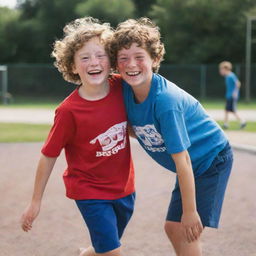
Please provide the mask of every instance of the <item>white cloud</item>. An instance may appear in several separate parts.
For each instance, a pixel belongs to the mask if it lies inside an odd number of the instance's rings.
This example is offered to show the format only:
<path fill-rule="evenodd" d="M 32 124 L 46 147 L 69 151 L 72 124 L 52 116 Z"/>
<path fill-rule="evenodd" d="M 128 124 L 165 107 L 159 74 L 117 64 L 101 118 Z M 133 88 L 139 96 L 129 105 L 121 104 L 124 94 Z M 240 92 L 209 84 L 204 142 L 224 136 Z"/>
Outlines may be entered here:
<path fill-rule="evenodd" d="M 10 8 L 14 8 L 16 5 L 16 0 L 0 0 L 0 6 L 5 6 Z"/>

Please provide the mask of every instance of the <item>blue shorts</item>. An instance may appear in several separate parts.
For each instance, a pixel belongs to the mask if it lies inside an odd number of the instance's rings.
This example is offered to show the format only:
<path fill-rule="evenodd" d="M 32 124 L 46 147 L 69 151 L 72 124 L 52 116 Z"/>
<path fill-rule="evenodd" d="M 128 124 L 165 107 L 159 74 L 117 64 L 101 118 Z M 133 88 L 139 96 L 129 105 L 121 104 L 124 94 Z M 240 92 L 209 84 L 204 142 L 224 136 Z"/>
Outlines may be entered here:
<path fill-rule="evenodd" d="M 91 239 L 92 245 L 96 253 L 105 253 L 121 246 L 120 239 L 133 213 L 134 207 L 135 197 L 135 193 L 123 198 L 114 200 L 76 200 L 76 203 L 84 219 L 89 231 Z"/>
<path fill-rule="evenodd" d="M 229 142 L 225 147 L 216 157 L 212 163 L 209 169 L 199 176 L 195 178 L 196 194 L 196 198 L 197 210 L 200 216 L 203 226 L 209 226 L 207 227 L 217 228 L 219 224 L 219 221 L 225 192 L 228 181 L 232 167 L 233 159 L 233 154 Z M 181 195 L 179 187 L 178 180 L 172 193 L 172 196 L 168 211 L 166 220 L 171 221 L 180 222 L 182 214 L 182 206 Z"/>
<path fill-rule="evenodd" d="M 236 112 L 237 108 L 237 99 L 231 98 L 227 99 L 226 98 L 226 103 L 225 110 L 229 112 Z"/>

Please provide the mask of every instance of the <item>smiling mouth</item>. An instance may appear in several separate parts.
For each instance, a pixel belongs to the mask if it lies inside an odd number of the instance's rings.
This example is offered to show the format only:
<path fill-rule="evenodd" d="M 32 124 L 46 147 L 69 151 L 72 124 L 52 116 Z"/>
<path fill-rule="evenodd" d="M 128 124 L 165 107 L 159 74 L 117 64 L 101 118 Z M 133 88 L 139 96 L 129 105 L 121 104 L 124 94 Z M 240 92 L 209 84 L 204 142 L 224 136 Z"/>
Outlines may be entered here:
<path fill-rule="evenodd" d="M 89 71 L 88 74 L 91 75 L 97 75 L 102 73 L 102 70 L 92 70 L 94 71 Z"/>
<path fill-rule="evenodd" d="M 135 77 L 133 76 L 137 76 L 142 73 L 138 71 L 133 71 L 135 72 L 127 72 L 125 73 L 129 76 Z"/>

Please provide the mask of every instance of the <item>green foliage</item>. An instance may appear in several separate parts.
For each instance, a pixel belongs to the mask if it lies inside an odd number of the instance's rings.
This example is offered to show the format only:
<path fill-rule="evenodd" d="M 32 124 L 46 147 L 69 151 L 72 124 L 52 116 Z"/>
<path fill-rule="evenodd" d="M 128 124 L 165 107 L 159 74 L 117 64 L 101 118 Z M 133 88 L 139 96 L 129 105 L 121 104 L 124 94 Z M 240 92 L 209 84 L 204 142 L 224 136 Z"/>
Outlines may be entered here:
<path fill-rule="evenodd" d="M 4 62 L 6 62 L 10 59 L 12 55 L 14 55 L 17 49 L 17 41 L 13 39 L 13 35 L 15 35 L 17 31 L 17 27 L 19 16 L 19 11 L 10 9 L 5 7 L 0 7 L 0 53 L 1 51 L 0 62 L 6 63 Z"/>
<path fill-rule="evenodd" d="M 64 25 L 74 19 L 84 16 L 92 16 L 102 21 L 111 23 L 112 26 L 116 26 L 120 22 L 128 18 L 147 16 L 152 17 L 160 28 L 167 52 L 165 59 L 169 63 L 217 63 L 223 59 L 227 59 L 233 62 L 244 63 L 245 47 L 245 39 L 246 15 L 256 15 L 256 0 L 250 0 L 138 0 L 22 0 L 18 0 L 18 9 L 0 8 L 0 63 L 15 63 L 19 62 L 36 63 L 48 63 L 53 61 L 50 57 L 52 45 L 56 38 L 62 37 Z M 256 61 L 256 55 L 252 53 L 253 61 Z M 253 34 L 255 37 L 255 30 Z"/>
<path fill-rule="evenodd" d="M 137 17 L 143 17 L 147 16 L 150 9 L 151 9 L 152 5 L 156 3 L 156 0 L 146 0 L 148 1 L 142 0 L 133 0 L 134 4 L 136 8 L 136 12 L 135 12 Z"/>
<path fill-rule="evenodd" d="M 119 22 L 126 20 L 126 19 L 134 17 L 135 6 L 131 0 L 103 0 L 105 1 L 99 0 L 88 0 L 83 2 L 82 2 L 76 6 L 76 13 L 80 16 L 91 16 L 105 22 L 109 22 L 112 26 L 116 26 Z"/>
<path fill-rule="evenodd" d="M 251 8 L 256 6 L 256 2 L 251 0 L 208 0 L 185 0 L 181 1 L 177 0 L 157 0 L 156 4 L 152 6 L 152 9 L 149 14 L 156 22 L 160 27 L 167 50 L 166 61 L 174 63 L 205 63 L 218 62 L 227 59 L 233 62 L 241 63 L 244 58 L 245 32 L 246 14 Z"/>

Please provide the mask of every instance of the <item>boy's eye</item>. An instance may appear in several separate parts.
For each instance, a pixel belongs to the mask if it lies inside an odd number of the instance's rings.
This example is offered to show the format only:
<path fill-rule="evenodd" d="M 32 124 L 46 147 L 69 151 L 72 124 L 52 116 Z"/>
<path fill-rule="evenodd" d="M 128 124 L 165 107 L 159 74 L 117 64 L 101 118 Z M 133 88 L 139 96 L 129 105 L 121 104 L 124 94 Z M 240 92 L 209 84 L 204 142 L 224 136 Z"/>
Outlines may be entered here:
<path fill-rule="evenodd" d="M 127 60 L 127 57 L 120 57 L 119 59 L 120 61 L 124 61 Z"/>
<path fill-rule="evenodd" d="M 103 58 L 107 56 L 103 54 L 101 55 L 96 56 L 99 58 Z"/>
<path fill-rule="evenodd" d="M 88 60 L 90 58 L 88 57 L 84 56 L 86 57 L 82 57 L 82 60 Z"/>
<path fill-rule="evenodd" d="M 139 59 L 143 59 L 145 57 L 141 56 L 138 56 L 135 58 Z"/>

